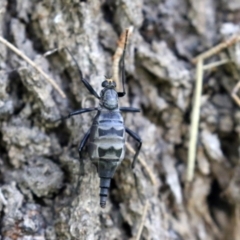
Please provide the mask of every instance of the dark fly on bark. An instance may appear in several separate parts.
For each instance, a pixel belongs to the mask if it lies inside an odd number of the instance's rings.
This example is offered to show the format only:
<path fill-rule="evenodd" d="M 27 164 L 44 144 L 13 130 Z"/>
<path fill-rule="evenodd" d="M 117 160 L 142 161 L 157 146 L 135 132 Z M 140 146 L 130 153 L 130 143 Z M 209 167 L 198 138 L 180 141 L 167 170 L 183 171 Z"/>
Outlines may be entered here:
<path fill-rule="evenodd" d="M 88 153 L 92 163 L 96 166 L 100 180 L 100 207 L 105 208 L 111 180 L 118 166 L 124 158 L 125 154 L 125 133 L 128 134 L 138 142 L 138 147 L 133 159 L 132 168 L 134 168 L 142 143 L 140 137 L 135 133 L 124 125 L 123 118 L 120 112 L 140 112 L 139 109 L 128 107 L 119 107 L 117 99 L 125 96 L 125 68 L 124 61 L 127 38 L 126 36 L 122 55 L 120 61 L 120 67 L 122 86 L 122 92 L 116 92 L 116 83 L 112 80 L 108 79 L 102 82 L 102 89 L 99 95 L 93 88 L 88 81 L 84 79 L 81 71 L 75 58 L 70 54 L 78 67 L 80 78 L 83 83 L 90 93 L 99 99 L 99 106 L 96 108 L 85 108 L 72 112 L 67 116 L 60 119 L 70 118 L 71 116 L 93 111 L 97 111 L 97 113 L 93 120 L 92 125 L 83 138 L 78 147 L 81 169 L 83 169 L 83 158 L 82 153 L 85 146 L 88 145 Z"/>

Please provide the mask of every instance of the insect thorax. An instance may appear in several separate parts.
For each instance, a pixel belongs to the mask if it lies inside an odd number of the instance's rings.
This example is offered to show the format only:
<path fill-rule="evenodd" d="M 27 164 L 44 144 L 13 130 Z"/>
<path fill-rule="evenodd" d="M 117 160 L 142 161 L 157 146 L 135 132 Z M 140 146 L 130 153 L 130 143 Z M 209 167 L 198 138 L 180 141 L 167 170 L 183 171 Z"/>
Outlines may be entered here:
<path fill-rule="evenodd" d="M 103 107 L 109 109 L 107 110 L 112 110 L 118 108 L 118 94 L 115 88 L 116 87 L 116 83 L 113 81 L 109 81 L 105 80 L 102 84 L 103 89 L 101 90 L 100 99 L 100 105 Z"/>

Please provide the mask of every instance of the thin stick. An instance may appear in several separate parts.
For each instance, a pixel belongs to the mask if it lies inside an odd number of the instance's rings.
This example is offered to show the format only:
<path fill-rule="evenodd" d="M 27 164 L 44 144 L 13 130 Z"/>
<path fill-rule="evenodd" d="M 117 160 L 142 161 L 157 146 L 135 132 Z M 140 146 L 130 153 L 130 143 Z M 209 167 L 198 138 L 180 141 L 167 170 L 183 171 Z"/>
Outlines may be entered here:
<path fill-rule="evenodd" d="M 240 80 L 235 86 L 232 91 L 231 94 L 232 97 L 238 105 L 239 107 L 240 105 L 240 100 L 238 96 L 238 92 L 240 87 Z M 236 79 L 239 79 L 239 76 L 238 71 L 237 73 L 236 70 L 234 75 Z"/>
<path fill-rule="evenodd" d="M 232 97 L 239 106 L 240 106 L 240 100 L 236 93 L 232 93 L 231 95 Z M 239 83 L 240 83 L 240 82 L 239 81 Z"/>
<path fill-rule="evenodd" d="M 148 209 L 149 207 L 149 203 L 147 199 L 145 206 L 144 207 L 144 208 L 142 216 L 140 225 L 138 231 L 136 238 L 136 240 L 139 240 L 140 239 L 143 228 L 147 214 Z"/>
<path fill-rule="evenodd" d="M 138 156 L 138 159 L 141 164 L 146 170 L 146 171 L 148 174 L 151 181 L 154 186 L 157 186 L 156 176 L 155 178 L 154 174 L 148 166 L 145 161 L 142 157 Z M 135 152 L 131 145 L 127 142 L 126 141 L 126 146 L 128 150 L 132 153 L 136 153 Z"/>
<path fill-rule="evenodd" d="M 224 59 L 222 60 L 208 64 L 203 66 L 203 70 L 207 70 L 220 66 L 229 62 L 231 61 L 228 59 Z"/>
<path fill-rule="evenodd" d="M 124 49 L 127 44 L 129 38 L 133 30 L 133 27 L 131 26 L 127 28 L 126 29 L 121 35 L 118 41 L 118 46 L 113 57 L 112 74 L 113 74 L 112 79 L 112 80 L 116 82 L 117 87 L 119 87 L 119 62 L 122 56 Z"/>
<path fill-rule="evenodd" d="M 232 89 L 232 93 L 236 93 L 235 94 L 237 93 L 239 88 L 240 88 L 240 80 L 235 86 L 233 90 Z"/>
<path fill-rule="evenodd" d="M 66 97 L 64 93 L 52 78 L 51 78 L 40 68 L 31 60 L 23 53 L 13 45 L 6 40 L 0 36 L 0 42 L 4 44 L 5 45 L 22 58 L 30 65 L 34 68 L 41 74 L 42 74 L 47 81 L 58 91 L 63 98 L 67 98 Z"/>
<path fill-rule="evenodd" d="M 232 91 L 231 95 L 232 97 L 239 106 L 240 106 L 240 100 L 238 96 L 237 95 L 238 91 L 240 87 L 240 80 L 235 86 Z"/>
<path fill-rule="evenodd" d="M 195 162 L 196 154 L 196 147 L 198 135 L 198 130 L 200 114 L 200 107 L 201 101 L 200 103 L 202 90 L 203 70 L 203 59 L 199 58 L 198 61 L 197 66 L 196 77 L 195 94 L 193 106 L 191 121 L 190 133 L 190 137 L 188 153 L 188 157 L 187 176 L 187 181 L 192 181 L 194 173 Z"/>
<path fill-rule="evenodd" d="M 207 51 L 203 53 L 202 53 L 193 59 L 192 61 L 195 65 L 197 63 L 199 59 L 205 59 L 215 54 L 216 54 L 226 48 L 227 48 L 232 45 L 238 42 L 239 40 L 240 42 L 240 36 L 234 36 L 232 37 L 226 41 L 219 44 Z"/>
<path fill-rule="evenodd" d="M 202 84 L 204 71 L 221 65 L 231 61 L 231 60 L 226 59 L 213 63 L 203 66 L 203 60 L 210 57 L 213 55 L 218 53 L 224 49 L 229 47 L 234 44 L 240 41 L 240 35 L 232 37 L 228 40 L 219 44 L 207 51 L 199 55 L 192 60 L 193 63 L 197 63 L 197 69 L 196 74 L 197 74 L 196 78 L 195 95 L 193 106 L 191 122 L 190 133 L 190 137 L 188 153 L 187 179 L 188 183 L 192 181 L 194 174 L 195 163 L 196 155 L 196 147 L 198 134 L 198 130 L 200 113 L 200 104 L 202 88 Z M 240 86 L 240 81 L 234 88 L 231 95 L 238 105 L 240 106 L 240 100 L 237 95 L 237 92 Z"/>
<path fill-rule="evenodd" d="M 48 51 L 43 54 L 44 57 L 46 57 L 53 54 L 54 53 L 58 51 L 62 50 L 62 48 L 54 48 L 56 49 L 50 50 Z"/>

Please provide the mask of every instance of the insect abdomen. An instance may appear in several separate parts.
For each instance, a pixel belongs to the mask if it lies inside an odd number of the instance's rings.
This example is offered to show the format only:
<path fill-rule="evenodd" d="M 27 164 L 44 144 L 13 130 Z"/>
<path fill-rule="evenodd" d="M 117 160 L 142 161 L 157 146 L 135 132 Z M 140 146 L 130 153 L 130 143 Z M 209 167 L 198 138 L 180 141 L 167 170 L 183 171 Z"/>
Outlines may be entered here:
<path fill-rule="evenodd" d="M 98 174 L 100 178 L 100 203 L 101 207 L 105 207 L 106 201 L 108 194 L 108 190 L 110 186 L 111 179 L 113 176 L 118 166 L 124 158 L 125 154 L 125 129 L 123 124 L 123 120 L 120 112 L 116 112 L 107 114 L 106 113 L 98 112 L 98 113 L 94 120 L 93 124 L 91 128 L 90 138 L 88 148 L 89 156 L 91 160 L 97 168 Z"/>
<path fill-rule="evenodd" d="M 99 159 L 103 159 L 111 161 L 112 160 L 116 160 L 120 161 L 124 158 L 125 152 L 125 130 L 122 117 L 119 111 L 113 112 L 105 112 L 103 113 L 99 111 L 97 115 L 94 119 L 93 124 L 91 128 L 90 137 L 88 148 L 89 156 L 94 163 L 99 161 Z"/>

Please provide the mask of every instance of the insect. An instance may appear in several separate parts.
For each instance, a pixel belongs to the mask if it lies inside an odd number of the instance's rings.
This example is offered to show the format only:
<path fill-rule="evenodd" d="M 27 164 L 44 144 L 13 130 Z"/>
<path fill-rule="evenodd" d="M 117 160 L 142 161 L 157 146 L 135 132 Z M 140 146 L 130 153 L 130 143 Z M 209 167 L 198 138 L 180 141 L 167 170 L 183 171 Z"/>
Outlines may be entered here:
<path fill-rule="evenodd" d="M 60 119 L 67 119 L 74 115 L 77 115 L 93 111 L 97 111 L 97 113 L 93 120 L 91 127 L 84 136 L 79 145 L 78 149 L 81 169 L 83 169 L 83 158 L 82 153 L 85 146 L 88 145 L 88 153 L 92 163 L 96 166 L 100 180 L 100 205 L 103 209 L 106 205 L 111 180 L 118 166 L 124 158 L 125 154 L 125 133 L 129 134 L 134 139 L 138 142 L 138 146 L 132 162 L 132 168 L 134 168 L 136 161 L 142 145 L 142 141 L 138 135 L 124 125 L 123 118 L 120 112 L 140 112 L 140 110 L 132 107 L 119 107 L 117 99 L 125 96 L 125 66 L 124 61 L 127 38 L 126 35 L 123 52 L 120 61 L 120 67 L 122 86 L 122 92 L 117 92 L 115 80 L 107 79 L 102 82 L 102 89 L 99 95 L 93 88 L 88 81 L 84 79 L 80 68 L 75 58 L 71 55 L 78 68 L 80 78 L 83 83 L 90 93 L 98 99 L 99 99 L 99 106 L 96 108 L 85 108 L 72 112 L 67 116 Z"/>

